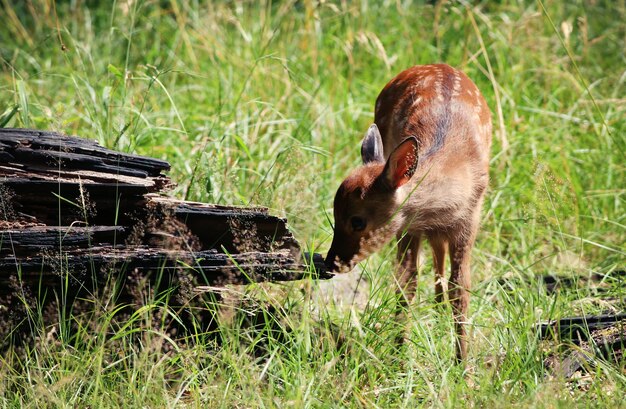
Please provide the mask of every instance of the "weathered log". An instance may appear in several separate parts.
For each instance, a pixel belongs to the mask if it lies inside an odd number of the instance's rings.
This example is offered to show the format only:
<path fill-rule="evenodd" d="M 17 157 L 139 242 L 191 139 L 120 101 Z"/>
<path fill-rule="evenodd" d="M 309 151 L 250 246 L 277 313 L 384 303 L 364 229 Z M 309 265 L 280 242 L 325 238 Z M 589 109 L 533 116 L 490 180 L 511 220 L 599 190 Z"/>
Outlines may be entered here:
<path fill-rule="evenodd" d="M 610 314 L 589 316 L 573 317 L 564 318 L 546 323 L 543 323 L 538 326 L 538 331 L 541 338 L 551 338 L 556 337 L 560 340 L 566 340 L 576 344 L 580 344 L 580 342 L 588 340 L 592 332 L 621 324 L 626 323 L 626 312 L 619 314 Z"/>
<path fill-rule="evenodd" d="M 45 225 L 68 225 L 77 221 L 92 225 L 120 223 L 127 224 L 133 222 L 124 218 L 141 209 L 145 194 L 162 191 L 171 185 L 171 180 L 160 172 L 170 169 L 167 162 L 109 151 L 90 141 L 50 133 L 0 129 L 0 173 L 1 193 L 5 210 L 9 212 L 2 220 L 6 223 L 20 214 L 30 215 Z"/>
<path fill-rule="evenodd" d="M 224 206 L 182 201 L 162 195 L 174 184 L 164 173 L 171 166 L 165 161 L 117 152 L 99 146 L 96 142 L 49 132 L 20 129 L 0 129 L 0 347 L 21 343 L 31 332 L 32 309 L 38 302 L 44 325 L 55 325 L 60 311 L 66 316 L 75 316 L 85 302 L 93 308 L 103 296 L 123 307 L 117 311 L 129 311 L 146 300 L 147 294 L 157 297 L 165 293 L 171 307 L 179 310 L 179 318 L 170 325 L 208 329 L 215 326 L 215 309 L 208 308 L 218 295 L 194 289 L 255 282 L 297 280 L 307 276 L 328 279 L 321 254 L 302 255 L 300 246 L 289 230 L 285 219 L 271 215 L 267 208 Z"/>
<path fill-rule="evenodd" d="M 50 132 L 18 129 L 0 129 L 0 285 L 10 275 L 19 273 L 22 280 L 38 286 L 37 278 L 48 283 L 58 279 L 60 265 L 68 272 L 91 270 L 89 277 L 96 277 L 104 267 L 121 266 L 128 271 L 183 270 L 193 273 L 199 285 L 210 285 L 256 281 L 301 279 L 309 268 L 300 253 L 300 247 L 287 227 L 286 220 L 269 214 L 266 208 L 221 206 L 175 200 L 161 195 L 173 184 L 164 173 L 171 166 L 165 161 L 117 152 L 101 147 L 95 142 Z M 311 259 L 317 268 L 313 270 L 320 279 L 325 277 L 320 255 L 314 255 Z M 86 278 L 78 287 L 90 284 Z"/>
<path fill-rule="evenodd" d="M 224 249 L 228 252 L 249 251 L 262 251 L 269 252 L 280 249 L 299 249 L 299 245 L 287 227 L 286 220 L 269 214 L 268 209 L 260 207 L 243 207 L 223 206 L 176 200 L 171 198 L 153 195 L 146 195 L 150 204 L 155 204 L 172 211 L 176 218 L 186 225 L 192 233 L 199 239 L 203 249 Z"/>

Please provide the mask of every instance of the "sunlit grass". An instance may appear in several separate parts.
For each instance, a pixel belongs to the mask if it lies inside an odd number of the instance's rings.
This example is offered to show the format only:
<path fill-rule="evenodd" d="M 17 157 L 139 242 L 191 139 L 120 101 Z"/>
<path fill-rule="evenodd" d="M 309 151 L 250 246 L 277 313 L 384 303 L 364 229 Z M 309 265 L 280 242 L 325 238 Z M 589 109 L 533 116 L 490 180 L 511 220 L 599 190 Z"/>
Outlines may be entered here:
<path fill-rule="evenodd" d="M 302 245 L 323 254 L 330 244 L 332 200 L 337 184 L 359 160 L 359 141 L 372 120 L 375 97 L 389 79 L 411 65 L 443 61 L 464 70 L 481 88 L 495 116 L 490 185 L 473 262 L 472 343 L 467 372 L 453 365 L 453 330 L 450 310 L 434 307 L 432 275 L 427 261 L 410 316 L 408 346 L 398 349 L 393 341 L 402 328 L 393 315 L 392 245 L 364 264 L 361 291 L 367 291 L 367 302 L 320 303 L 317 282 L 245 288 L 246 300 L 220 327 L 220 348 L 201 337 L 183 344 L 166 338 L 160 329 L 147 330 L 149 315 L 169 309 L 159 299 L 132 316 L 127 327 L 118 327 L 108 312 L 93 315 L 93 326 L 66 339 L 54 334 L 28 352 L 24 361 L 9 353 L 0 359 L 0 403 L 7 406 L 172 406 L 179 404 L 215 407 L 314 407 L 523 406 L 621 406 L 625 384 L 623 366 L 597 365 L 589 381 L 548 380 L 533 327 L 539 321 L 609 308 L 584 288 L 547 295 L 538 277 L 548 273 L 585 277 L 626 267 L 625 153 L 626 79 L 624 50 L 625 2 L 549 2 L 545 4 L 514 2 L 407 4 L 400 2 L 205 2 L 193 1 L 54 2 L 43 0 L 30 2 L 2 2 L 6 23 L 0 29 L 0 125 L 54 130 L 95 139 L 107 147 L 167 159 L 172 165 L 171 177 L 179 184 L 171 194 L 189 199 L 224 204 L 263 205 L 286 218 Z M 264 318 L 258 326 L 249 326 L 250 311 Z M 500 282 L 503 276 L 518 284 L 513 290 Z M 610 294 L 623 300 L 623 285 Z"/>

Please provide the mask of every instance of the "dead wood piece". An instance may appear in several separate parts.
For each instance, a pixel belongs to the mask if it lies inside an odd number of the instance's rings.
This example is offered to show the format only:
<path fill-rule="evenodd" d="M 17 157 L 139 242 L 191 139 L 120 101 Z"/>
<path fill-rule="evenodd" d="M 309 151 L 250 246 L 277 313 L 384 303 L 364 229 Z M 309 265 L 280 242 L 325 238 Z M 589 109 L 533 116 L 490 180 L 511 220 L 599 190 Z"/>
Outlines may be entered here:
<path fill-rule="evenodd" d="M 17 255 L 32 256 L 45 252 L 62 250 L 67 251 L 72 249 L 81 248 L 85 249 L 104 244 L 123 243 L 127 235 L 126 229 L 122 226 L 95 226 L 91 227 L 79 226 L 31 226 L 20 229 L 0 229 L 0 255 Z"/>
<path fill-rule="evenodd" d="M 0 149 L 6 162 L 13 162 L 18 163 L 27 168 L 31 164 L 40 165 L 47 162 L 58 168 L 63 167 L 75 169 L 95 170 L 101 172 L 142 177 L 158 176 L 164 171 L 169 170 L 170 166 L 166 161 L 118 152 L 107 149 L 90 140 L 70 137 L 53 132 L 5 128 L 0 130 Z"/>
<path fill-rule="evenodd" d="M 563 355 L 558 351 L 552 354 L 545 359 L 545 364 L 551 375 L 556 375 L 565 378 L 571 378 L 578 370 L 585 370 L 596 365 L 597 359 L 601 358 L 616 363 L 624 363 L 624 351 L 626 347 L 626 321 L 620 321 L 603 328 L 591 331 L 586 341 L 579 340 L 574 347 L 569 348 Z"/>
<path fill-rule="evenodd" d="M 160 160 L 116 152 L 102 147 L 90 140 L 70 137 L 51 132 L 16 129 L 0 129 L 0 194 L 3 206 L 38 223 L 49 225 L 69 225 L 78 222 L 94 225 L 128 224 L 141 212 L 145 194 L 164 190 L 172 186 L 170 179 L 162 173 L 169 168 L 169 163 Z M 5 216 L 5 221 L 11 221 Z"/>
<path fill-rule="evenodd" d="M 301 258 L 299 245 L 289 230 L 285 219 L 271 215 L 266 208 L 210 205 L 171 199 L 159 194 L 172 183 L 163 173 L 171 167 L 165 161 L 117 152 L 102 147 L 93 141 L 42 131 L 19 129 L 0 129 L 0 252 L 0 282 L 16 274 L 33 286 L 44 283 L 53 287 L 60 277 L 72 276 L 79 288 L 89 281 L 82 276 L 99 277 L 114 266 L 119 272 L 191 271 L 201 284 L 230 283 L 273 280 L 294 280 L 307 274 L 308 268 Z M 324 266 L 319 255 L 314 255 L 311 259 L 320 278 L 324 276 Z"/>
<path fill-rule="evenodd" d="M 27 168 L 13 164 L 0 165 L 0 175 L 2 175 L 5 181 L 10 181 L 14 183 L 30 183 L 34 181 L 51 181 L 57 183 L 63 183 L 87 185 L 104 183 L 114 185 L 125 185 L 143 187 L 149 191 L 157 191 L 168 188 L 171 184 L 168 178 L 164 176 L 154 177 L 140 177 L 111 173 L 99 172 L 91 170 L 54 168 L 38 165 L 34 165 Z"/>
<path fill-rule="evenodd" d="M 244 207 L 211 205 L 194 202 L 185 202 L 165 197 L 154 195 L 147 195 L 149 201 L 160 205 L 172 210 L 177 218 L 184 223 L 203 245 L 203 249 L 223 249 L 230 253 L 244 252 L 253 250 L 267 252 L 283 249 L 290 249 L 297 251 L 300 247 L 287 227 L 286 220 L 269 214 L 268 209 L 261 207 Z"/>
<path fill-rule="evenodd" d="M 165 300 L 181 314 L 168 325 L 209 330 L 215 322 L 214 294 L 193 291 L 198 286 L 208 288 L 256 282 L 297 280 L 305 277 L 328 278 L 322 256 L 318 254 L 301 254 L 301 248 L 289 230 L 285 219 L 270 214 L 267 208 L 210 205 L 171 199 L 161 194 L 173 185 L 164 172 L 170 168 L 168 162 L 108 150 L 91 141 L 50 132 L 18 129 L 0 129 L 0 325 L 0 348 L 24 342 L 32 332 L 31 313 L 32 306 L 41 306 L 43 325 L 57 325 L 58 316 L 75 317 L 83 311 L 89 316 L 99 304 L 115 305 L 119 319 L 148 300 Z"/>
<path fill-rule="evenodd" d="M 48 225 L 71 225 L 77 223 L 88 223 L 92 225 L 128 224 L 133 223 L 130 219 L 134 213 L 143 211 L 144 195 L 151 190 L 143 186 L 120 183 L 105 183 L 91 184 L 69 183 L 63 181 L 20 179 L 3 179 L 0 173 L 0 183 L 5 191 L 9 192 L 10 199 L 7 204 L 15 211 L 27 215 L 41 223 Z"/>
<path fill-rule="evenodd" d="M 544 339 L 556 336 L 558 339 L 570 341 L 577 344 L 588 339 L 591 332 L 597 330 L 612 326 L 626 321 L 626 312 L 619 314 L 610 314 L 593 316 L 571 317 L 565 318 L 547 323 L 541 323 L 538 327 L 540 337 Z"/>
<path fill-rule="evenodd" d="M 104 282 L 113 274 L 119 274 L 123 277 L 132 272 L 141 272 L 159 275 L 164 282 L 169 282 L 171 276 L 181 271 L 191 274 L 200 285 L 248 284 L 253 282 L 297 280 L 309 276 L 316 278 L 327 278 L 324 273 L 318 274 L 324 262 L 318 254 L 312 261 L 314 268 L 308 273 L 309 268 L 299 257 L 285 250 L 269 253 L 258 252 L 235 254 L 220 253 L 214 250 L 202 251 L 192 254 L 181 251 L 163 251 L 144 247 L 126 248 L 105 246 L 46 253 L 31 257 L 18 259 L 11 254 L 0 258 L 0 271 L 5 272 L 12 271 L 12 274 L 0 274 L 0 294 L 9 287 L 11 276 L 19 276 L 23 282 L 35 287 L 42 285 L 50 289 L 69 285 L 71 291 L 77 292 L 84 288 L 94 288 L 94 279 L 100 279 Z"/>

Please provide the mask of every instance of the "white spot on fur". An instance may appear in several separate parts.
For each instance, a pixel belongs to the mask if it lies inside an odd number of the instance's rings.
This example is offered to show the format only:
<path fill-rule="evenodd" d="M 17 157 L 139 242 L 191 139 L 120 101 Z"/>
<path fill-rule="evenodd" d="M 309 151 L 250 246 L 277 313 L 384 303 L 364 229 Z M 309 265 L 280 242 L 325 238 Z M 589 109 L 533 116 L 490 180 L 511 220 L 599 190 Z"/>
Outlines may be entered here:
<path fill-rule="evenodd" d="M 412 107 L 416 107 L 417 106 L 421 103 L 423 99 L 422 96 L 418 95 L 419 96 L 414 96 L 413 101 Z"/>
<path fill-rule="evenodd" d="M 444 99 L 442 91 L 443 73 L 443 71 L 439 70 L 438 69 L 435 78 L 435 86 L 436 100 L 439 102 L 443 102 Z"/>
<path fill-rule="evenodd" d="M 461 90 L 461 77 L 459 71 L 455 70 L 454 73 L 454 79 L 452 95 L 453 97 L 459 95 Z"/>
<path fill-rule="evenodd" d="M 422 82 L 422 87 L 425 88 L 430 88 L 432 85 L 433 87 L 433 82 L 435 79 L 436 78 L 432 75 L 428 75 L 428 76 L 423 77 Z"/>

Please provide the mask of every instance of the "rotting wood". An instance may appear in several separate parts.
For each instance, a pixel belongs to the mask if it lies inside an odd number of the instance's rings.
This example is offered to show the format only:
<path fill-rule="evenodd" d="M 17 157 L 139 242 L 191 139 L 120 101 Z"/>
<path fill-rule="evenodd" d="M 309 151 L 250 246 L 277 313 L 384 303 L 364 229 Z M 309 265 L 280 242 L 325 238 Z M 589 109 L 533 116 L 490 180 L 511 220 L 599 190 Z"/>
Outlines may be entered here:
<path fill-rule="evenodd" d="M 317 254 L 304 261 L 299 245 L 287 227 L 285 219 L 271 215 L 266 208 L 223 206 L 177 200 L 163 195 L 174 183 L 164 174 L 171 166 L 165 161 L 108 150 L 92 141 L 51 132 L 22 129 L 0 129 L 0 286 L 7 288 L 8 277 L 19 275 L 22 282 L 36 288 L 43 282 L 52 289 L 65 284 L 60 276 L 79 271 L 74 284 L 79 289 L 87 285 L 98 285 L 92 280 L 114 270 L 119 273 L 134 271 L 168 274 L 176 270 L 192 274 L 199 285 L 243 284 L 258 281 L 297 280 L 313 271 L 316 278 L 326 278 L 321 255 Z M 308 268 L 309 260 L 315 268 Z"/>
<path fill-rule="evenodd" d="M 567 331 L 552 332 L 553 336 L 559 334 L 559 344 L 555 346 L 555 349 L 544 361 L 550 375 L 566 378 L 572 377 L 578 371 L 585 370 L 595 367 L 598 357 L 624 366 L 626 343 L 626 314 L 620 314 L 615 316 L 578 317 L 565 319 L 561 327 Z M 563 346 L 562 342 L 569 342 L 577 345 L 562 352 Z M 584 331 L 580 326 L 584 321 L 586 327 Z M 551 332 L 547 331 L 546 335 Z"/>
<path fill-rule="evenodd" d="M 100 306 L 102 297 L 113 297 L 115 304 L 132 308 L 145 302 L 147 294 L 166 294 L 181 316 L 170 325 L 209 329 L 214 325 L 215 311 L 207 307 L 219 296 L 192 289 L 258 282 L 299 280 L 305 277 L 328 278 L 321 254 L 302 254 L 301 248 L 289 230 L 285 219 L 270 214 L 267 208 L 224 206 L 178 200 L 164 195 L 175 184 L 164 174 L 171 166 L 165 161 L 108 150 L 92 141 L 51 132 L 22 129 L 0 129 L 0 348 L 14 342 L 23 342 L 22 335 L 29 336 L 30 310 L 35 302 L 41 303 L 46 325 L 56 325 L 59 311 L 80 315 L 81 303 Z"/>
<path fill-rule="evenodd" d="M 171 167 L 166 161 L 109 150 L 90 140 L 67 136 L 53 132 L 24 129 L 11 129 L 5 128 L 0 130 L 0 160 L 26 170 L 33 169 L 35 173 L 50 171 L 57 169 L 91 170 L 103 174 L 135 176 L 141 178 L 155 177 L 162 178 L 162 172 L 167 170 Z"/>
<path fill-rule="evenodd" d="M 553 294 L 558 291 L 567 290 L 587 285 L 596 284 L 608 284 L 623 285 L 626 281 L 626 270 L 615 270 L 608 273 L 601 273 L 595 272 L 590 275 L 580 276 L 569 276 L 549 274 L 538 276 L 545 288 L 547 294 Z M 515 290 L 520 284 L 525 286 L 534 285 L 536 278 L 522 277 L 505 277 L 498 279 L 498 283 L 505 289 Z M 593 290 L 598 293 L 606 292 L 605 288 L 594 285 Z"/>
<path fill-rule="evenodd" d="M 587 370 L 595 366 L 599 358 L 619 364 L 624 364 L 624 351 L 626 347 L 626 313 L 613 314 L 593 315 L 574 317 L 568 317 L 537 325 L 536 329 L 540 338 L 545 339 L 550 352 L 544 360 L 549 376 L 557 376 L 570 379 L 576 372 Z M 618 276 L 622 275 L 620 270 Z"/>
<path fill-rule="evenodd" d="M 131 248 L 113 248 L 109 246 L 91 246 L 89 252 L 79 249 L 63 251 L 59 254 L 53 251 L 39 253 L 40 255 L 24 258 L 9 256 L 0 258 L 0 271 L 18 271 L 21 282 L 43 285 L 47 289 L 56 288 L 68 280 L 75 289 L 96 287 L 98 279 L 105 282 L 113 272 L 130 272 L 151 273 L 169 282 L 176 273 L 185 272 L 193 274 L 202 284 L 214 286 L 232 284 L 248 284 L 253 282 L 297 280 L 306 277 L 306 265 L 303 261 L 298 262 L 288 250 L 275 251 L 271 253 L 255 252 L 231 254 L 221 253 L 215 250 L 201 251 L 192 254 L 184 251 L 166 251 L 143 246 L 135 246 Z M 4 273 L 0 278 L 0 296 L 9 288 L 10 275 Z M 322 262 L 320 256 L 316 254 L 316 263 Z"/>
<path fill-rule="evenodd" d="M 619 314 L 610 314 L 564 318 L 547 323 L 543 323 L 538 326 L 538 331 L 541 338 L 556 338 L 562 340 L 567 340 L 575 344 L 579 344 L 583 341 L 588 340 L 591 334 L 595 331 L 618 325 L 624 325 L 626 322 L 626 312 Z"/>
<path fill-rule="evenodd" d="M 597 315 L 587 315 L 575 317 L 568 317 L 538 324 L 535 329 L 539 337 L 545 340 L 543 344 L 548 353 L 544 363 L 548 370 L 547 375 L 569 378 L 579 371 L 584 371 L 594 367 L 600 359 L 623 365 L 624 353 L 626 346 L 626 312 Z M 599 294 L 610 294 L 613 286 L 621 287 L 623 283 L 626 272 L 622 270 L 615 270 L 605 274 L 594 273 L 587 276 L 575 277 L 548 275 L 540 277 L 549 295 L 560 291 L 579 290 L 584 286 L 590 293 Z M 624 302 L 619 297 L 617 301 Z M 616 307 L 618 312 L 620 307 Z"/>
<path fill-rule="evenodd" d="M 274 249 L 300 249 L 298 244 L 286 225 L 286 220 L 269 214 L 268 209 L 260 207 L 232 207 L 177 200 L 172 198 L 153 195 L 146 195 L 150 203 L 171 210 L 177 219 L 184 223 L 190 230 L 199 239 L 203 249 L 224 249 L 230 253 L 247 250 L 270 252 Z M 244 230 L 243 234 L 248 236 L 242 237 L 242 230 Z"/>

